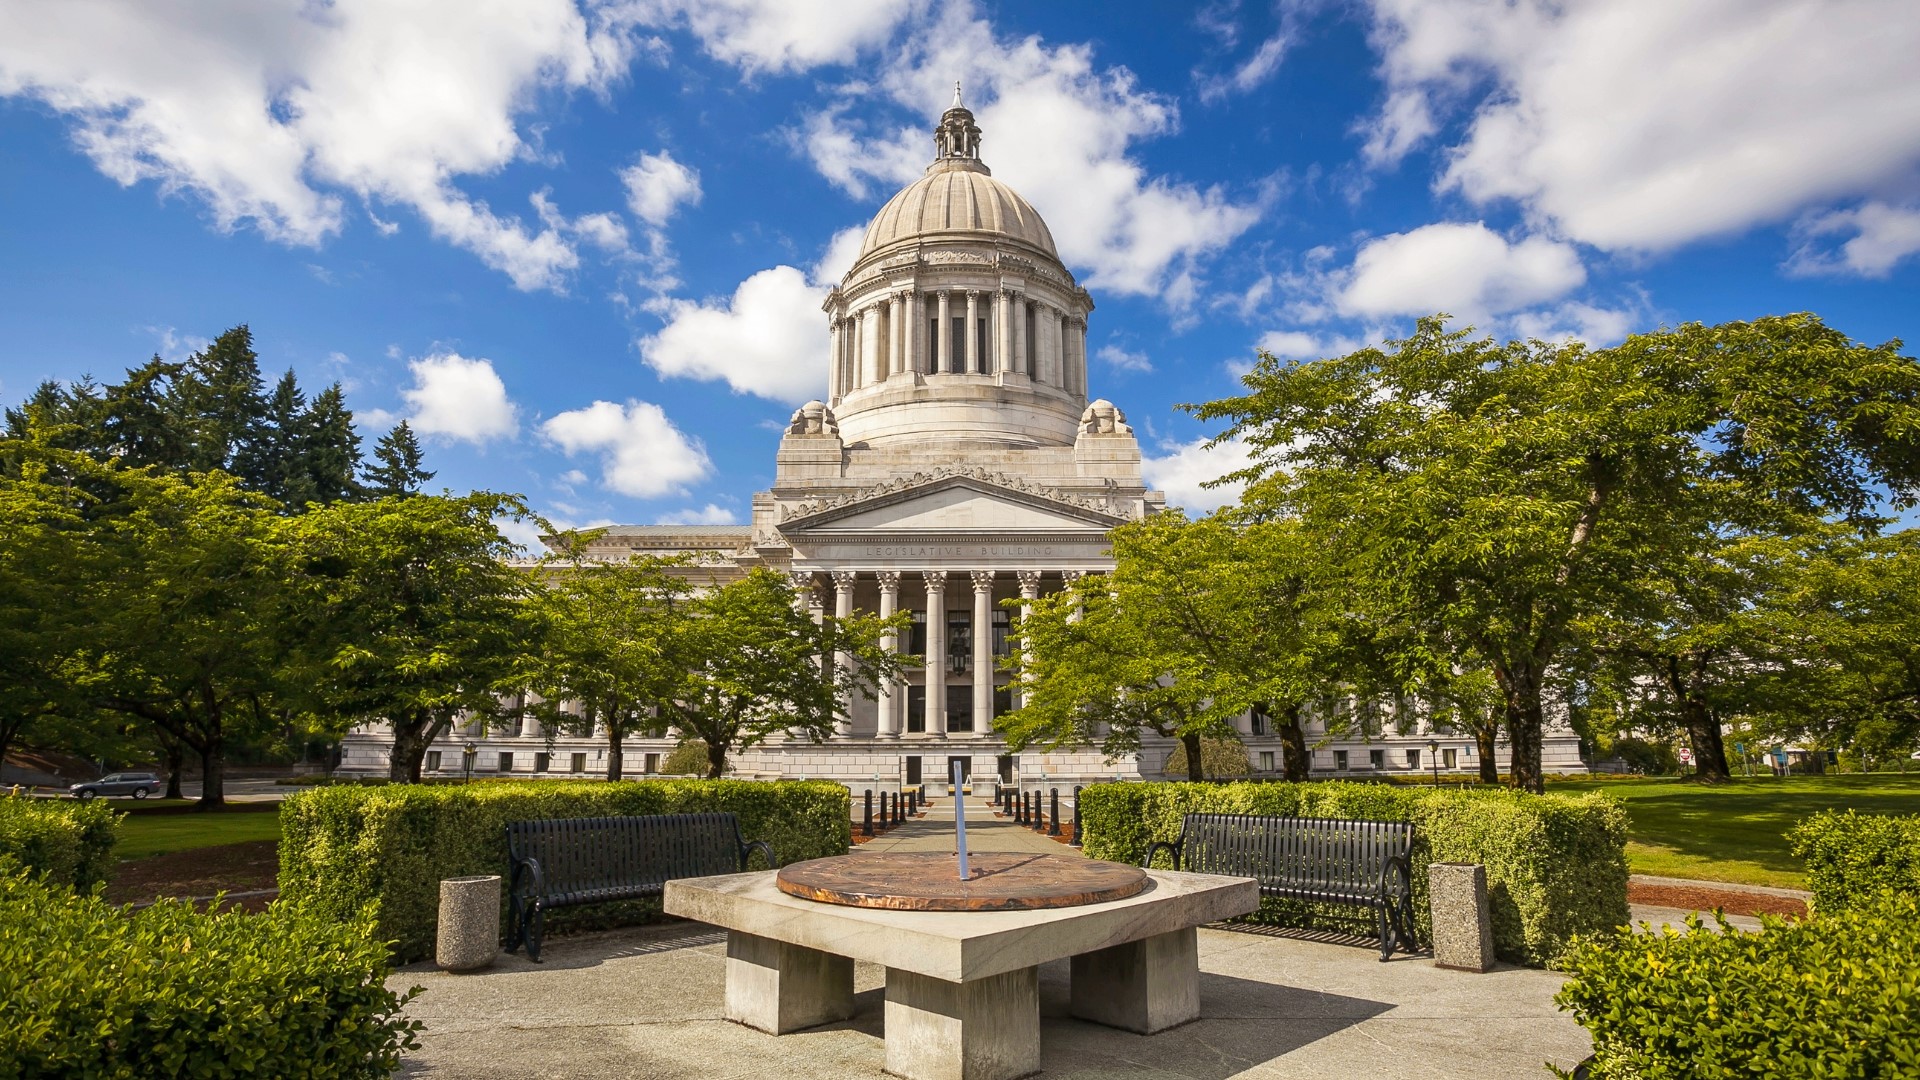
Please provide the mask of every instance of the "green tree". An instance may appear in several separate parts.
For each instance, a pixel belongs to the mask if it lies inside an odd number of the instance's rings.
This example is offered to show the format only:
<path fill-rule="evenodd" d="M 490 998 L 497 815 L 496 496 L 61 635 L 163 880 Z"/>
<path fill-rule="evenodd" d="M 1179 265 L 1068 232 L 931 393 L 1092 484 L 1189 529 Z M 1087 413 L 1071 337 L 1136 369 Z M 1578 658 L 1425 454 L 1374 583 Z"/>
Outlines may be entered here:
<path fill-rule="evenodd" d="M 366 485 L 376 497 L 397 496 L 415 494 L 425 482 L 432 479 L 436 473 L 422 469 L 423 456 L 420 446 L 407 421 L 403 420 L 376 443 L 374 454 L 376 463 L 366 470 Z"/>
<path fill-rule="evenodd" d="M 1255 514 L 1298 517 L 1325 542 L 1348 582 L 1366 596 L 1369 616 L 1420 629 L 1418 640 L 1458 642 L 1461 667 L 1489 669 L 1500 689 L 1516 787 L 1539 791 L 1544 697 L 1554 668 L 1571 657 L 1579 620 L 1618 610 L 1640 583 L 1734 516 L 1748 531 L 1779 530 L 1807 517 L 1873 529 L 1883 508 L 1912 506 L 1920 473 L 1920 367 L 1894 343 L 1873 347 L 1855 343 L 1809 315 L 1708 327 L 1695 324 L 1631 337 L 1615 348 L 1477 339 L 1427 318 L 1406 341 L 1297 365 L 1262 354 L 1241 396 L 1192 407 L 1200 418 L 1230 421 L 1221 438 L 1244 438 L 1256 460 L 1235 477 L 1250 482 L 1247 504 Z"/>
<path fill-rule="evenodd" d="M 334 503 L 292 520 L 293 556 L 290 652 L 310 711 L 345 725 L 375 721 L 389 725 L 392 736 L 390 779 L 417 783 L 427 748 L 463 714 L 497 715 L 500 695 L 514 692 L 528 667 L 527 658 L 543 649 L 527 604 L 530 575 L 508 563 L 515 550 L 494 525 L 495 517 L 527 513 L 517 497 L 480 492 L 461 497 L 384 498 L 370 503 Z"/>
<path fill-rule="evenodd" d="M 530 707 L 549 732 L 566 731 L 589 737 L 600 731 L 609 742 L 607 780 L 621 780 L 623 769 L 622 743 L 629 737 L 659 728 L 657 718 L 684 681 L 669 665 L 680 658 L 679 638 L 687 632 L 691 591 L 683 576 L 686 559 L 637 557 L 617 564 L 586 558 L 584 546 L 604 530 L 566 536 L 563 551 L 548 561 L 531 601 L 544 648 L 526 658 L 529 666 L 522 684 L 542 700 Z"/>
<path fill-rule="evenodd" d="M 876 694 L 881 682 L 896 679 L 912 659 L 881 648 L 882 633 L 905 630 L 911 613 L 900 613 L 886 620 L 857 613 L 844 618 L 826 617 L 819 623 L 794 607 L 794 590 L 780 574 L 758 568 L 742 579 L 701 592 L 688 605 L 682 633 L 673 634 L 674 653 L 664 666 L 678 676 L 679 684 L 664 700 L 656 721 L 660 730 L 677 729 L 682 738 L 703 740 L 707 747 L 709 777 L 723 776 L 730 753 L 750 749 L 773 736 L 792 732 L 818 742 L 827 740 L 854 694 Z M 830 662 L 838 654 L 845 663 Z"/>

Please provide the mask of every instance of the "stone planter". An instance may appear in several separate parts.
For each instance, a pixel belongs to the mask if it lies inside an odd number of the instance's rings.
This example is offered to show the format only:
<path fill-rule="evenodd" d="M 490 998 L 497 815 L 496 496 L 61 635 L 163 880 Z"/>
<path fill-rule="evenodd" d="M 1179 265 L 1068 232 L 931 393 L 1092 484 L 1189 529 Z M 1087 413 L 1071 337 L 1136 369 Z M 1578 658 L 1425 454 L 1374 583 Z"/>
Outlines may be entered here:
<path fill-rule="evenodd" d="M 447 971 L 472 971 L 490 966 L 498 956 L 500 936 L 501 879 L 499 875 L 480 875 L 441 880 L 440 901 L 435 959 L 438 966 Z"/>
<path fill-rule="evenodd" d="M 1478 864 L 1436 863 L 1429 867 L 1430 906 L 1435 965 L 1442 968 L 1484 973 L 1494 965 L 1494 948 L 1485 867 Z"/>

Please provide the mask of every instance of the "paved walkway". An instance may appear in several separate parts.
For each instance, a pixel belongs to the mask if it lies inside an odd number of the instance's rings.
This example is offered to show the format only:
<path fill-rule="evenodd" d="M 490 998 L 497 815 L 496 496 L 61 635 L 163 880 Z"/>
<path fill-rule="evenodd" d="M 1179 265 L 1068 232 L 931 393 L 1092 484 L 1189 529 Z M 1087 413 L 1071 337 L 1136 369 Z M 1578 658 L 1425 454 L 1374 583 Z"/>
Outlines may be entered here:
<path fill-rule="evenodd" d="M 1202 1018 L 1156 1036 L 1139 1036 L 1074 1019 L 1067 1014 L 1069 964 L 1061 961 L 1041 966 L 1042 1077 L 1143 1080 L 1224 1080 L 1228 1077 L 1414 1080 L 1538 1080 L 1548 1060 L 1568 1069 L 1591 1052 L 1587 1034 L 1551 1003 L 1563 977 L 1553 972 L 1505 967 L 1484 975 L 1442 971 L 1420 956 L 1380 963 L 1371 943 L 1248 929 L 1199 930 Z M 832 1078 L 883 1080 L 883 969 L 858 963 L 854 1019 L 777 1038 L 722 1020 L 725 935 L 701 923 L 669 923 L 626 930 L 549 939 L 542 965 L 509 955 L 485 973 L 449 975 L 420 964 L 395 974 L 389 986 L 425 988 L 405 1012 L 425 1023 L 420 1050 L 406 1057 L 402 1076 L 467 1077 Z"/>
<path fill-rule="evenodd" d="M 986 801 L 974 797 L 967 803 L 967 830 L 969 850 L 980 852 L 1028 852 L 1079 855 L 1079 849 L 1005 819 L 995 817 Z M 860 851 L 954 851 L 955 827 L 952 799 L 940 799 L 930 806 L 925 817 L 912 819 L 860 846 Z"/>

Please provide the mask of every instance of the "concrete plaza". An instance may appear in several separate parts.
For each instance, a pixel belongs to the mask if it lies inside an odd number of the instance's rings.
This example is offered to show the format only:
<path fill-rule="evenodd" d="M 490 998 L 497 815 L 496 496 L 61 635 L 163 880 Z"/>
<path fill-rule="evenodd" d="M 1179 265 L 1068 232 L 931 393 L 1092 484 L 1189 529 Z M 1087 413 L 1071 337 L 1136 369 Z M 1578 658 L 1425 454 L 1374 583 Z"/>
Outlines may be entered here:
<path fill-rule="evenodd" d="M 1458 1077 L 1476 1080 L 1546 1076 L 1545 1061 L 1570 1068 L 1591 1049 L 1585 1032 L 1551 1004 L 1561 975 L 1507 966 L 1482 976 L 1437 970 L 1422 956 L 1380 963 L 1369 941 L 1240 927 L 1199 930 L 1202 1019 L 1156 1036 L 1138 1036 L 1068 1016 L 1068 963 L 1060 961 L 1041 967 L 1042 1076 L 1224 1079 L 1228 1077 Z M 856 965 L 856 1015 L 850 1020 L 776 1038 L 723 1020 L 724 933 L 699 923 L 672 922 L 634 929 L 550 939 L 542 965 L 509 955 L 485 973 L 449 976 L 423 963 L 396 973 L 389 985 L 427 989 L 406 1011 L 426 1023 L 421 1050 L 408 1057 L 404 1075 L 423 1077 L 883 1077 L 883 968 Z M 981 851 L 1070 851 L 1051 839 L 989 817 L 977 800 L 969 804 L 970 848 Z M 951 809 L 943 799 L 933 813 L 867 845 L 873 850 L 951 850 Z"/>

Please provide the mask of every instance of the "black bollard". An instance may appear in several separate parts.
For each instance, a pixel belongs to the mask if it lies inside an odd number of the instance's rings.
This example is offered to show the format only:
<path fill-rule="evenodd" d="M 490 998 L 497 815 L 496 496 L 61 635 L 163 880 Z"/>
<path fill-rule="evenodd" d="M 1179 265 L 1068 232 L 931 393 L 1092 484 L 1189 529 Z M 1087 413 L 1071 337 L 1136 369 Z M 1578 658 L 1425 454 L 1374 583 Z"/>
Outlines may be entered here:
<path fill-rule="evenodd" d="M 920 810 L 921 801 L 921 794 L 919 789 L 915 789 L 909 793 L 909 803 L 908 816 L 911 817 L 917 816 Z"/>
<path fill-rule="evenodd" d="M 1033 829 L 1037 832 L 1045 832 L 1045 811 L 1044 794 L 1036 789 L 1034 793 L 1033 822 Z"/>
<path fill-rule="evenodd" d="M 1059 790 L 1056 786 L 1051 791 L 1050 821 L 1047 835 L 1056 836 L 1061 835 L 1059 818 L 1060 810 Z"/>
<path fill-rule="evenodd" d="M 1080 801 L 1080 794 L 1082 789 L 1081 785 L 1075 785 L 1073 795 L 1074 800 L 1073 827 L 1071 845 L 1077 847 L 1082 845 Z"/>
<path fill-rule="evenodd" d="M 871 789 L 866 789 L 864 793 L 864 817 L 862 831 L 862 835 L 869 837 L 874 836 L 874 806 L 873 793 Z"/>
<path fill-rule="evenodd" d="M 882 792 L 883 817 L 889 829 L 898 823 L 898 815 L 897 797 L 894 793 Z"/>
<path fill-rule="evenodd" d="M 1019 794 L 1018 808 L 1015 817 L 1018 824 L 1022 826 L 1029 824 L 1030 792 L 1022 790 Z"/>

